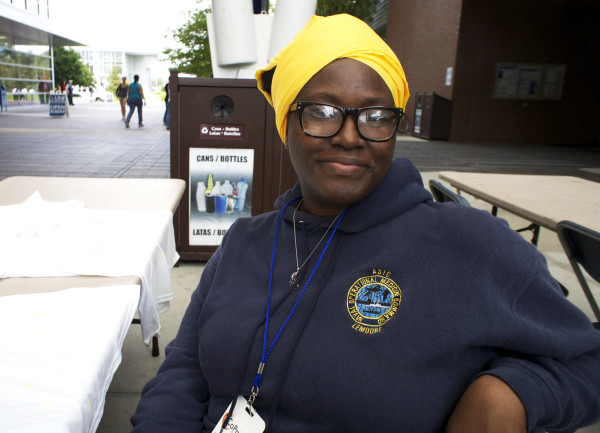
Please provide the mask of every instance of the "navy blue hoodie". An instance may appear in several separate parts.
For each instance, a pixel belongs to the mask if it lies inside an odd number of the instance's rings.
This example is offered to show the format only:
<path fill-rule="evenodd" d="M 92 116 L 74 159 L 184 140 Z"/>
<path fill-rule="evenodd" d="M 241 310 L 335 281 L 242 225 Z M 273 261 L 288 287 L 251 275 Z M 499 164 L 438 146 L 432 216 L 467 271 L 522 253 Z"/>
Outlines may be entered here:
<path fill-rule="evenodd" d="M 155 378 L 146 385 L 136 413 L 132 418 L 135 432 L 210 432 L 236 395 L 248 395 L 262 354 L 271 262 L 273 256 L 271 313 L 267 341 L 269 345 L 310 279 L 302 297 L 268 357 L 255 407 L 267 424 L 266 431 L 288 433 L 391 431 L 413 433 L 442 432 L 452 411 L 467 386 L 482 373 L 498 376 L 511 386 L 526 407 L 529 431 L 540 425 L 563 431 L 597 421 L 600 413 L 600 335 L 581 311 L 566 300 L 548 270 L 543 256 L 503 221 L 485 212 L 454 204 L 434 203 L 414 166 L 406 159 L 395 160 L 382 183 L 370 196 L 348 208 L 315 270 L 328 235 L 300 272 L 300 287 L 290 287 L 289 279 L 296 266 L 292 217 L 301 193 L 298 185 L 277 200 L 277 209 L 285 207 L 273 249 L 279 211 L 237 220 L 205 268 L 175 340 L 168 345 L 166 359 Z M 297 211 L 296 221 L 299 262 L 303 263 L 333 221 Z"/>

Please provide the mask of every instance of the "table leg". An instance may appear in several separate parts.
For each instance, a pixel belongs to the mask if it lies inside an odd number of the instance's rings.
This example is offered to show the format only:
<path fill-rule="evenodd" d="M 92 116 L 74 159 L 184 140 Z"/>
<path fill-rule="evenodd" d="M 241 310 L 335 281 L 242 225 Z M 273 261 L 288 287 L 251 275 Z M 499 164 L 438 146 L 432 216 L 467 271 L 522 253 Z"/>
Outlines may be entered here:
<path fill-rule="evenodd" d="M 152 352 L 151 352 L 153 357 L 158 357 L 160 352 L 159 347 L 159 343 L 157 334 L 152 337 Z M 132 324 L 140 324 L 141 326 L 141 322 L 139 318 L 135 318 L 133 319 L 132 320 Z"/>

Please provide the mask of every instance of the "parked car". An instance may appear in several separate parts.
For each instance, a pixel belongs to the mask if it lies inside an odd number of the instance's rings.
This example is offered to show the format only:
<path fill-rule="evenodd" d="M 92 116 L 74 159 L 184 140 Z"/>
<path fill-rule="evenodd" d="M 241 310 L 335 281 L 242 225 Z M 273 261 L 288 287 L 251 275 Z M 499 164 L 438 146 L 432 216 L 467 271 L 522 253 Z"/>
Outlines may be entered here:
<path fill-rule="evenodd" d="M 91 101 L 102 102 L 112 102 L 114 99 L 114 95 L 110 92 L 108 92 L 105 88 L 101 87 L 96 87 L 98 88 L 93 89 L 93 91 L 90 96 L 91 96 Z"/>
<path fill-rule="evenodd" d="M 74 92 L 73 95 L 75 98 L 78 98 L 79 103 L 86 102 L 90 102 L 90 92 L 88 88 L 84 88 L 79 86 L 75 86 Z"/>

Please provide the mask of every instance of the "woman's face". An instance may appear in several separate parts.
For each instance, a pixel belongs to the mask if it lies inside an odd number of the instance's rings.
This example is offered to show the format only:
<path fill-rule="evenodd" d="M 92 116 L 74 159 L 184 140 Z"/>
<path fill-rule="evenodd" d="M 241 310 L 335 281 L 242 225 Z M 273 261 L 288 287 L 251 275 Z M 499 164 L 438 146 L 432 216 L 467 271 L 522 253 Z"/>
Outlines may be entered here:
<path fill-rule="evenodd" d="M 285 148 L 289 151 L 291 160 L 299 179 L 303 197 L 302 210 L 317 215 L 335 215 L 348 206 L 365 198 L 378 186 L 389 169 L 394 151 L 395 136 L 384 142 L 372 142 L 361 138 L 356 129 L 353 116 L 349 114 L 337 136 L 326 138 L 317 138 L 305 135 L 301 128 L 297 111 L 289 113 Z M 295 101 L 323 102 L 349 108 L 358 108 L 372 106 L 394 106 L 392 94 L 379 74 L 363 63 L 356 60 L 343 58 L 336 60 L 319 71 L 301 90 Z"/>

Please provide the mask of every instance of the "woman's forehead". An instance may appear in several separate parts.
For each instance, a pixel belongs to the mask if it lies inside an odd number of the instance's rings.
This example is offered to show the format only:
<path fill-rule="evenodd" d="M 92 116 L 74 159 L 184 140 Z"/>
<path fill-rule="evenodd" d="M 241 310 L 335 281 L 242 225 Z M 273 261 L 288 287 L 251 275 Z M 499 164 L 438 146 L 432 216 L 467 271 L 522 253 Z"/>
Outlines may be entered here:
<path fill-rule="evenodd" d="M 384 102 L 388 105 L 393 105 L 393 97 L 383 78 L 372 68 L 360 61 L 348 58 L 341 58 L 333 61 L 316 73 L 306 84 L 299 93 L 297 100 L 308 98 L 326 98 L 334 102 L 338 98 L 343 98 L 347 96 L 360 97 L 380 103 Z"/>

